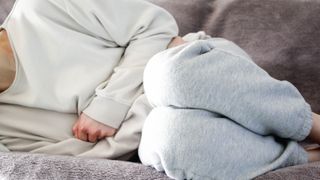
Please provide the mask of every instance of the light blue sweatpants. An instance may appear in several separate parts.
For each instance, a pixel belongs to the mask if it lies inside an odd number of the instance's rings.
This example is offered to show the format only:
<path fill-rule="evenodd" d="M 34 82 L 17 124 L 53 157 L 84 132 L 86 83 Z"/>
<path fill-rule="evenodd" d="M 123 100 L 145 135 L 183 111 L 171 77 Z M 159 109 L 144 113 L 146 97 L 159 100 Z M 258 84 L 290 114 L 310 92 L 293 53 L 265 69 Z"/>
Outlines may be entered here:
<path fill-rule="evenodd" d="M 306 138 L 310 131 L 312 123 L 312 115 L 310 107 L 295 87 L 287 81 L 279 81 L 269 76 L 265 71 L 258 67 L 244 51 L 233 43 L 224 39 L 213 38 L 208 40 L 200 40 L 169 49 L 154 56 L 147 65 L 144 76 L 145 92 L 150 103 L 154 108 L 146 120 L 139 149 L 139 155 L 143 164 L 152 166 L 161 171 L 165 171 L 172 178 L 181 179 L 250 179 L 269 171 L 282 167 L 306 163 L 308 157 L 304 149 L 296 143 Z"/>

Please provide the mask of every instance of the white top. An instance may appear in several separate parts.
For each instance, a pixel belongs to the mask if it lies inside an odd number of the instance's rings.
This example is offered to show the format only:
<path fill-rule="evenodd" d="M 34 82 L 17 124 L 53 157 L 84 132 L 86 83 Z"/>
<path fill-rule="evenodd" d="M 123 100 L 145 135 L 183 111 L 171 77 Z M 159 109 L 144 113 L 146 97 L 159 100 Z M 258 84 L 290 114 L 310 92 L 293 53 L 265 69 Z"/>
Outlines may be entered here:
<path fill-rule="evenodd" d="M 118 129 L 134 100 L 143 93 L 142 80 L 144 68 L 150 57 L 166 48 L 172 38 L 177 35 L 178 29 L 175 21 L 172 16 L 163 9 L 143 0 L 17 0 L 11 13 L 1 27 L 7 30 L 16 61 L 16 76 L 14 82 L 7 90 L 0 94 L 0 102 L 21 107 L 41 109 L 69 114 L 83 112 L 95 120 Z"/>

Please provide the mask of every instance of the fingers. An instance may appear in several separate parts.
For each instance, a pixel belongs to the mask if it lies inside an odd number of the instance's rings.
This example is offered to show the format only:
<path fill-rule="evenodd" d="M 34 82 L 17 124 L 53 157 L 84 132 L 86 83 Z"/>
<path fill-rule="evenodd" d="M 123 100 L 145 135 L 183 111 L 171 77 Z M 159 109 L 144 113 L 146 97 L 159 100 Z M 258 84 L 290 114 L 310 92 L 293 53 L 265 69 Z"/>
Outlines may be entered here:
<path fill-rule="evenodd" d="M 88 136 L 87 129 L 80 126 L 80 122 L 81 121 L 77 120 L 72 129 L 72 131 L 75 138 L 76 136 L 76 138 L 84 141 L 88 141 Z M 91 138 L 93 138 L 92 136 Z"/>
<path fill-rule="evenodd" d="M 108 132 L 106 131 L 102 131 L 104 132 L 100 133 L 99 138 L 100 141 L 102 139 L 108 137 Z"/>
<path fill-rule="evenodd" d="M 99 140 L 103 139 L 107 137 L 113 136 L 114 134 L 114 132 L 105 131 L 104 133 L 100 133 L 100 131 L 97 131 L 93 133 L 86 132 L 88 131 L 83 129 L 82 130 L 76 129 L 74 133 L 74 136 L 78 139 L 82 140 L 83 141 L 92 142 L 90 143 L 95 143 Z"/>
<path fill-rule="evenodd" d="M 79 118 L 76 122 L 72 128 L 73 135 L 78 139 L 89 142 L 94 143 L 104 138 L 114 136 L 117 130 L 109 126 L 103 124 L 92 119 L 84 114 L 81 114 Z"/>
<path fill-rule="evenodd" d="M 97 131 L 92 133 L 88 132 L 90 133 L 87 132 L 89 131 L 84 128 L 79 128 L 79 122 L 76 122 L 72 129 L 73 134 L 75 138 L 85 141 L 93 143 L 95 143 L 99 140 L 103 138 L 105 138 L 100 135 L 101 134 L 100 131 Z"/>
<path fill-rule="evenodd" d="M 78 139 L 82 140 L 83 141 L 91 142 L 92 143 L 96 143 L 99 137 L 100 137 L 99 134 L 101 133 L 97 132 L 93 133 L 88 133 L 87 130 L 77 130 L 76 132 L 75 130 L 74 136 Z"/>
<path fill-rule="evenodd" d="M 75 124 L 74 124 L 72 128 L 72 132 L 75 137 L 79 137 L 77 136 L 78 126 L 78 119 Z"/>
<path fill-rule="evenodd" d="M 79 139 L 84 141 L 88 141 L 88 136 L 87 129 L 81 128 L 80 128 L 78 132 L 78 137 Z"/>
<path fill-rule="evenodd" d="M 100 134 L 98 130 L 97 132 L 93 133 L 89 133 L 88 136 L 88 141 L 92 143 L 93 143 L 97 142 L 99 135 Z"/>

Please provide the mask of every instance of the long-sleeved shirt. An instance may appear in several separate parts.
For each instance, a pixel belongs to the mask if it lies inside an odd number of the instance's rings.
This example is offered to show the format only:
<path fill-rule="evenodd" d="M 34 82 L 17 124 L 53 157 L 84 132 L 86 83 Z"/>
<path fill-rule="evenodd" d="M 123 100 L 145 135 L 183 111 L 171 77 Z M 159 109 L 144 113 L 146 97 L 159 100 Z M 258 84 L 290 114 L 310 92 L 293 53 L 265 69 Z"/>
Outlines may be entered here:
<path fill-rule="evenodd" d="M 134 100 L 143 93 L 142 82 L 143 70 L 150 57 L 166 48 L 172 38 L 177 35 L 178 29 L 175 21 L 171 15 L 161 8 L 142 0 L 18 0 L 9 16 L 1 27 L 7 30 L 16 62 L 16 75 L 13 84 L 5 91 L 0 94 L 0 103 L 15 105 L 22 107 L 28 107 L 69 114 L 79 114 L 83 112 L 97 121 L 115 128 L 119 128 Z"/>

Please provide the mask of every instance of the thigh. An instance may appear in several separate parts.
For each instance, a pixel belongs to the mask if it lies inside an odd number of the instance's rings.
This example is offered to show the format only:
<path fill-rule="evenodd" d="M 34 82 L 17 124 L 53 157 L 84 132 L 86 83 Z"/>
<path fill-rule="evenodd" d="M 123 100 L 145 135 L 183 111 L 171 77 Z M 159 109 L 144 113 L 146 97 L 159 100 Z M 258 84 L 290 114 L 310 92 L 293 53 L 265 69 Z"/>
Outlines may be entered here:
<path fill-rule="evenodd" d="M 175 109 L 167 107 L 155 108 L 148 117 L 144 127 L 139 152 L 141 160 L 144 164 L 152 166 L 159 170 L 164 171 L 172 178 L 183 179 L 204 179 L 208 178 L 231 179 L 249 179 L 279 167 L 292 165 L 306 162 L 306 155 L 303 149 L 298 146 L 296 142 L 292 141 L 279 141 L 272 136 L 261 136 L 235 123 L 227 118 L 203 110 Z"/>

